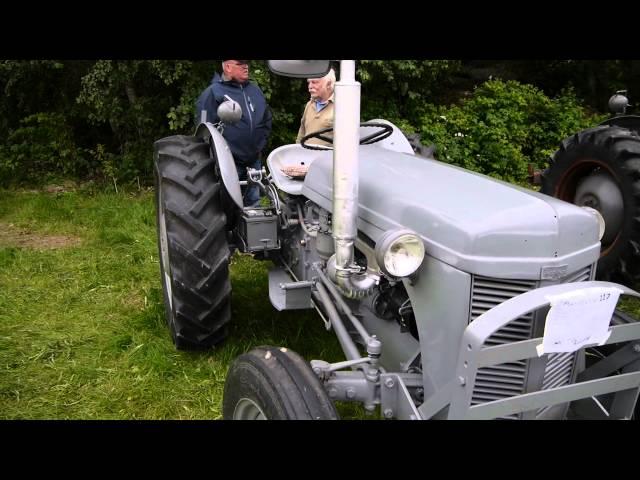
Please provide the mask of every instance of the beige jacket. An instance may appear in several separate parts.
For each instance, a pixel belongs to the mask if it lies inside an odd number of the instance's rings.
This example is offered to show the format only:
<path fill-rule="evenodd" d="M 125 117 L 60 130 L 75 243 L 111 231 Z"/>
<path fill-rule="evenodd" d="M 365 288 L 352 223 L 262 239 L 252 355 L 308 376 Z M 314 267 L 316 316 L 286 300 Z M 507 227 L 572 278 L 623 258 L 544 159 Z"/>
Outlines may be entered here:
<path fill-rule="evenodd" d="M 316 112 L 315 105 L 315 100 L 311 99 L 306 105 L 301 120 L 299 131 L 297 136 L 296 143 L 300 143 L 301 139 L 306 135 L 313 132 L 331 127 L 333 126 L 334 114 L 334 94 L 328 99 L 328 103 L 320 112 Z M 306 143 L 324 145 L 329 145 L 328 143 L 318 139 L 311 139 Z M 333 136 L 331 132 L 324 135 L 329 137 Z"/>

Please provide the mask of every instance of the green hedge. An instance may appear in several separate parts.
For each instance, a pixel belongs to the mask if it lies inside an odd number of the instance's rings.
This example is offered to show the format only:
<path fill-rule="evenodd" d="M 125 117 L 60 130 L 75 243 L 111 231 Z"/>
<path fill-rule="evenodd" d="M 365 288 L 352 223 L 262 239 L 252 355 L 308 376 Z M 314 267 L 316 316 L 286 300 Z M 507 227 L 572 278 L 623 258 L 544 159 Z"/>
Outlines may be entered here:
<path fill-rule="evenodd" d="M 156 139 L 173 134 L 191 134 L 194 129 L 194 103 L 198 95 L 209 83 L 213 72 L 220 69 L 220 61 L 138 60 L 124 61 L 101 60 L 93 62 L 0 61 L 0 88 L 6 95 L 0 103 L 0 185 L 44 182 L 50 176 L 93 179 L 111 184 L 152 183 L 152 144 Z M 529 162 L 542 167 L 547 157 L 565 136 L 596 123 L 600 118 L 589 114 L 572 90 L 564 90 L 555 98 L 550 98 L 534 86 L 513 81 L 489 80 L 468 93 L 477 80 L 464 77 L 463 61 L 391 60 L 385 61 L 365 60 L 358 62 L 358 79 L 362 85 L 362 119 L 387 118 L 409 133 L 421 133 L 423 143 L 436 143 L 440 160 L 513 181 L 523 181 Z M 253 61 L 251 67 L 252 78 L 262 89 L 274 113 L 274 128 L 267 150 L 294 141 L 303 109 L 308 97 L 305 81 L 275 76 L 269 72 L 264 61 Z"/>
<path fill-rule="evenodd" d="M 49 176 L 82 177 L 89 175 L 96 167 L 89 158 L 89 153 L 76 145 L 71 128 L 67 123 L 64 115 L 57 113 L 39 113 L 23 118 L 20 122 L 20 126 L 9 133 L 4 144 L 0 144 L 0 184 L 13 184 L 25 182 L 38 183 L 45 181 Z"/>
<path fill-rule="evenodd" d="M 420 134 L 424 144 L 434 143 L 438 150 L 437 159 L 509 181 L 520 182 L 526 180 L 528 163 L 542 167 L 550 154 L 554 152 L 562 139 L 584 128 L 594 125 L 603 118 L 589 113 L 571 91 L 565 91 L 559 98 L 551 99 L 534 86 L 511 81 L 490 80 L 475 89 L 471 97 L 463 101 L 459 105 L 445 106 L 427 105 L 415 129 Z"/>

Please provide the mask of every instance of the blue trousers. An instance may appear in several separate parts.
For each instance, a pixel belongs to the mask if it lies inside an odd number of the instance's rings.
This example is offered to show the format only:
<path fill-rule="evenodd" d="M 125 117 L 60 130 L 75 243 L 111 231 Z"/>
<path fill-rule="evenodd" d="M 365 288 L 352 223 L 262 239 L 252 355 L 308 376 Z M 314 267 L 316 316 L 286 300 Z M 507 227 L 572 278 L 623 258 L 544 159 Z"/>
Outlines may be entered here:
<path fill-rule="evenodd" d="M 244 206 L 252 206 L 260 200 L 260 188 L 254 184 L 248 184 L 250 185 L 240 187 L 243 198 L 243 202 Z M 258 170 L 262 168 L 262 164 L 260 159 L 257 159 L 256 161 L 247 165 L 240 166 L 236 164 L 239 180 L 247 180 L 247 168 L 258 169 Z"/>

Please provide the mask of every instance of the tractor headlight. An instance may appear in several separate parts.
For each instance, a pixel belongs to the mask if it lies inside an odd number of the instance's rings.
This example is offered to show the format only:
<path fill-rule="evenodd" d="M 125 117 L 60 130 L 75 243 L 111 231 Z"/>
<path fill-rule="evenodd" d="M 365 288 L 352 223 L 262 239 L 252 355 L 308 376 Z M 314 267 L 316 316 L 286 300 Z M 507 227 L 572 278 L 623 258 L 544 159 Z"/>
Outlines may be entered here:
<path fill-rule="evenodd" d="M 583 208 L 592 214 L 597 218 L 599 226 L 599 240 L 602 240 L 606 228 L 604 219 L 603 217 L 598 210 L 595 209 L 587 206 L 583 206 L 582 208 Z"/>
<path fill-rule="evenodd" d="M 422 240 L 415 232 L 405 229 L 400 230 L 391 230 L 384 233 L 377 243 L 375 249 L 376 259 L 382 271 L 386 274 L 396 277 L 405 277 L 414 273 L 419 267 L 424 259 L 425 253 L 424 246 Z"/>

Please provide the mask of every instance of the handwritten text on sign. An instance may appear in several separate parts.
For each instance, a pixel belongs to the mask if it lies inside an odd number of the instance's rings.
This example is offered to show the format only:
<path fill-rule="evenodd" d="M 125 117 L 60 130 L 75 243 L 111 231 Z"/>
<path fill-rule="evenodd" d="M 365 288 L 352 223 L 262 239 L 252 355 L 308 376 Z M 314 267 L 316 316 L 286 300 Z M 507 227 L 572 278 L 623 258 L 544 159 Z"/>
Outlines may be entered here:
<path fill-rule="evenodd" d="M 609 338 L 610 332 L 609 325 L 622 290 L 615 288 L 594 287 L 556 295 L 551 295 L 546 298 L 550 301 L 550 309 L 547 315 L 543 339 L 543 343 L 537 347 L 538 355 L 561 352 L 573 352 L 587 345 L 601 345 Z"/>

